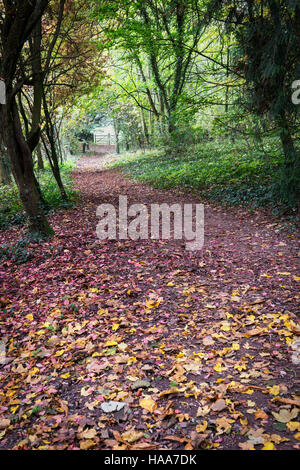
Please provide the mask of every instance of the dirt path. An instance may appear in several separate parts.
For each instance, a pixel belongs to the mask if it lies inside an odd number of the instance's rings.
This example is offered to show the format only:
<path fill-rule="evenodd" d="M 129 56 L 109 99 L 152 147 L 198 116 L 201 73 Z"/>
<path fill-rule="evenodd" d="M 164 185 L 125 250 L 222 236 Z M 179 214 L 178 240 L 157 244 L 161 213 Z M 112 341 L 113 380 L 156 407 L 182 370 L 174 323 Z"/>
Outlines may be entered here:
<path fill-rule="evenodd" d="M 82 157 L 74 174 L 76 187 L 81 191 L 80 203 L 73 209 L 58 211 L 51 219 L 57 235 L 46 244 L 36 249 L 31 260 L 20 266 L 7 261 L 0 271 L 5 292 L 2 298 L 1 334 L 9 346 L 6 363 L 0 369 L 0 448 L 115 449 L 235 449 L 260 448 L 293 449 L 299 447 L 299 424 L 297 420 L 299 405 L 299 379 L 296 352 L 291 348 L 299 333 L 296 314 L 299 297 L 299 271 L 297 234 L 277 231 L 277 222 L 259 212 L 251 213 L 244 209 L 226 209 L 205 203 L 205 243 L 202 250 L 187 252 L 183 240 L 101 241 L 96 238 L 96 207 L 103 202 L 118 205 L 119 194 L 128 196 L 128 203 L 200 203 L 201 199 L 178 190 L 160 191 L 132 181 L 115 172 L 101 168 L 97 157 Z M 6 232 L 1 238 L 14 238 L 14 232 Z"/>

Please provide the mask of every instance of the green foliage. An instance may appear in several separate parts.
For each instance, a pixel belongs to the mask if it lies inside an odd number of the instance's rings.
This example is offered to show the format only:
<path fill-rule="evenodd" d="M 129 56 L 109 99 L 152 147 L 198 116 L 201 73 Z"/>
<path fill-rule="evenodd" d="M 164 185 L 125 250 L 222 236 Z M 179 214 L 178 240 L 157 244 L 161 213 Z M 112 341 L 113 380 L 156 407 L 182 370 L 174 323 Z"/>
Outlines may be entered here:
<path fill-rule="evenodd" d="M 117 152 L 143 149 L 147 154 L 126 155 L 117 165 L 133 176 L 161 187 L 185 186 L 199 190 L 208 197 L 233 204 L 276 205 L 289 208 L 296 207 L 299 193 L 299 108 L 291 102 L 292 82 L 299 79 L 299 39 L 300 13 L 299 0 L 244 0 L 192 0 L 144 1 L 95 0 L 92 15 L 100 22 L 102 34 L 98 49 L 107 51 L 109 59 L 106 76 L 89 95 L 79 98 L 66 128 L 72 131 L 98 114 L 113 122 L 116 133 Z M 148 151 L 152 148 L 158 148 L 153 152 Z"/>

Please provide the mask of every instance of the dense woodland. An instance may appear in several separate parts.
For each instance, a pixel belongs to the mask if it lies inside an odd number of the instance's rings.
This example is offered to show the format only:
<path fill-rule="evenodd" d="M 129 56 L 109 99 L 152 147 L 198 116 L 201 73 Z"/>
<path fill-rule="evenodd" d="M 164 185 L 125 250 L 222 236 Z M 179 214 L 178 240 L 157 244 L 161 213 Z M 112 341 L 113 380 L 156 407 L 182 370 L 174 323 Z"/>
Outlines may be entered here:
<path fill-rule="evenodd" d="M 298 449 L 300 427 L 296 420 L 299 409 L 295 367 L 299 364 L 299 327 L 296 323 L 297 287 L 297 222 L 299 218 L 300 142 L 300 0 L 0 0 L 0 309 L 0 336 L 9 346 L 9 360 L 0 367 L 0 448 L 33 449 L 112 449 L 123 450 L 243 448 Z M 130 245 L 119 242 L 96 245 L 96 203 L 117 201 L 118 195 L 126 193 L 136 201 L 148 203 L 189 197 L 208 205 L 207 244 L 201 252 L 187 255 L 180 245 L 163 241 Z M 114 147 L 102 151 L 92 140 L 96 128 L 114 128 Z M 101 403 L 102 417 L 96 412 Z"/>

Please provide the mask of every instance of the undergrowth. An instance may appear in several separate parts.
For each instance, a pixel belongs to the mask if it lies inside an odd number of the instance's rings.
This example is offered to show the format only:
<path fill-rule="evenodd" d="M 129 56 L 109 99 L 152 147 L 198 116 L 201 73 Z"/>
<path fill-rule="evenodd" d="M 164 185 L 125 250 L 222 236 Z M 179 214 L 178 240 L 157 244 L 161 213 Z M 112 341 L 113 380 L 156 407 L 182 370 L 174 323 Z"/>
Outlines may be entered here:
<path fill-rule="evenodd" d="M 119 169 L 132 178 L 152 185 L 158 188 L 164 188 L 183 187 L 201 194 L 205 198 L 232 205 L 245 205 L 254 207 L 271 206 L 274 212 L 296 211 L 297 202 L 282 185 L 283 157 L 276 141 L 271 139 L 266 142 L 263 149 L 253 146 L 249 146 L 249 143 L 240 139 L 233 142 L 229 139 L 207 140 L 192 147 L 187 148 L 174 156 L 163 150 L 154 150 L 132 154 L 126 154 L 111 164 L 111 168 Z"/>

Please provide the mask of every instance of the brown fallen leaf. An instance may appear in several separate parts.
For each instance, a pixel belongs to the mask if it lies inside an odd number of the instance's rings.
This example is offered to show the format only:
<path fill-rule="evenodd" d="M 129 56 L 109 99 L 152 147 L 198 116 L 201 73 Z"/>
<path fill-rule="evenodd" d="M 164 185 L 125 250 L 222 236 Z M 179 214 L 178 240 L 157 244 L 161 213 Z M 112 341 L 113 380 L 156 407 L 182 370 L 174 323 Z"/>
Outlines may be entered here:
<path fill-rule="evenodd" d="M 184 448 L 184 450 L 194 450 L 194 447 L 193 446 L 189 441 Z"/>
<path fill-rule="evenodd" d="M 167 395 L 180 393 L 185 391 L 185 389 L 183 388 L 179 389 L 175 387 L 164 391 L 160 393 L 159 392 L 159 397 L 163 397 Z"/>
<path fill-rule="evenodd" d="M 164 439 L 169 440 L 170 440 L 182 443 L 187 442 L 188 439 L 186 438 L 181 438 L 176 436 L 168 435 L 169 436 L 165 436 Z"/>
<path fill-rule="evenodd" d="M 299 407 L 300 405 L 300 400 L 294 399 L 283 398 L 279 397 L 275 397 L 273 401 L 272 399 L 273 402 L 277 401 L 281 403 L 287 404 L 294 405 Z"/>
<path fill-rule="evenodd" d="M 200 434 L 195 431 L 192 431 L 191 433 L 190 442 L 194 449 L 198 449 L 202 447 L 201 446 L 206 440 L 208 436 L 208 434 L 204 433 L 205 434 Z"/>
<path fill-rule="evenodd" d="M 144 437 L 144 433 L 143 432 L 139 432 L 133 429 L 123 433 L 122 434 L 121 436 L 123 440 L 129 443 L 132 443 Z"/>
<path fill-rule="evenodd" d="M 87 440 L 80 441 L 80 449 L 83 450 L 87 450 L 93 447 L 97 444 L 97 442 L 91 439 L 87 439 Z"/>
<path fill-rule="evenodd" d="M 120 442 L 126 445 L 128 445 L 128 441 L 127 443 L 122 437 L 119 431 L 115 430 L 111 430 L 112 433 L 115 439 Z"/>
<path fill-rule="evenodd" d="M 241 449 L 244 450 L 255 450 L 253 443 L 250 441 L 245 441 L 247 442 L 240 443 L 238 444 Z"/>
<path fill-rule="evenodd" d="M 255 412 L 254 416 L 255 420 L 260 419 L 264 420 L 268 419 L 268 415 L 261 409 L 259 409 Z"/>
<path fill-rule="evenodd" d="M 211 407 L 211 409 L 216 412 L 224 410 L 227 406 L 224 399 L 218 399 Z"/>
<path fill-rule="evenodd" d="M 96 437 L 97 436 L 97 432 L 96 429 L 92 428 L 91 429 L 87 429 L 77 434 L 79 439 L 92 439 Z"/>
<path fill-rule="evenodd" d="M 151 450 L 156 449 L 158 444 L 154 444 L 146 442 L 141 442 L 131 446 L 130 445 L 130 450 Z"/>
<path fill-rule="evenodd" d="M 4 429 L 10 425 L 10 419 L 0 419 L 0 429 Z"/>
<path fill-rule="evenodd" d="M 267 300 L 264 299 L 258 299 L 254 301 L 249 303 L 249 305 L 254 305 L 258 304 L 263 303 Z"/>
<path fill-rule="evenodd" d="M 272 412 L 272 413 L 276 420 L 281 423 L 286 423 L 294 419 L 298 416 L 299 410 L 295 408 L 291 410 L 292 411 L 286 409 L 282 409 L 278 412 L 280 413 Z"/>
<path fill-rule="evenodd" d="M 265 334 L 265 329 L 261 328 L 255 328 L 253 329 L 248 331 L 241 336 L 248 337 L 250 337 L 263 334 L 264 332 Z"/>

